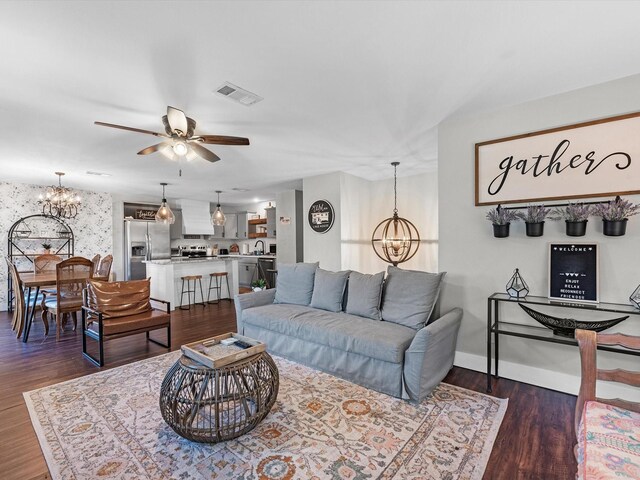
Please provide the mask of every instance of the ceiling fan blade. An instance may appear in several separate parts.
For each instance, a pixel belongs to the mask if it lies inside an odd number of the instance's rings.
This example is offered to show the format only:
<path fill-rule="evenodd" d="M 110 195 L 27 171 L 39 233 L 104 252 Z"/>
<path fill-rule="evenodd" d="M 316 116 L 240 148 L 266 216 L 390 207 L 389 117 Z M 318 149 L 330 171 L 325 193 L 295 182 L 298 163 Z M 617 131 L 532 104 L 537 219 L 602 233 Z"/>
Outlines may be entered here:
<path fill-rule="evenodd" d="M 209 135 L 200 135 L 193 138 L 206 144 L 233 145 L 250 145 L 249 139 L 242 137 L 225 136 Z"/>
<path fill-rule="evenodd" d="M 142 150 L 137 153 L 139 155 L 147 155 L 158 151 L 166 145 L 166 144 L 167 143 L 163 142 L 158 144 L 150 146 Z"/>
<path fill-rule="evenodd" d="M 167 108 L 167 119 L 172 131 L 178 133 L 182 136 L 186 136 L 189 128 L 187 118 L 182 110 L 169 106 Z"/>
<path fill-rule="evenodd" d="M 213 163 L 221 159 L 214 153 L 195 142 L 190 142 L 189 145 L 199 156 Z"/>
<path fill-rule="evenodd" d="M 107 123 L 103 122 L 95 121 L 94 124 L 101 126 L 110 127 L 134 132 L 148 134 L 160 137 L 164 137 L 167 138 L 168 136 L 164 134 L 142 129 Z"/>

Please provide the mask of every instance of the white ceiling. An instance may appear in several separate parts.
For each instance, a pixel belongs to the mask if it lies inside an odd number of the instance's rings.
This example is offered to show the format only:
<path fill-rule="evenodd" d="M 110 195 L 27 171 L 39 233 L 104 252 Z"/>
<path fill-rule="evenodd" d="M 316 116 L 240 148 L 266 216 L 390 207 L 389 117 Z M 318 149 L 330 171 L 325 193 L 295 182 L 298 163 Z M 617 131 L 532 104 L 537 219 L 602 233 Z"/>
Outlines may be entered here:
<path fill-rule="evenodd" d="M 151 2 L 26 2 L 0 1 L 0 162 L 1 180 L 43 184 L 55 183 L 54 170 L 67 172 L 64 183 L 72 187 L 158 197 L 160 181 L 169 181 L 168 196 L 212 200 L 216 189 L 248 188 L 251 192 L 223 194 L 223 202 L 245 203 L 259 196 L 272 198 L 278 190 L 299 186 L 302 177 L 341 170 L 370 179 L 392 176 L 391 161 L 401 161 L 400 176 L 434 169 L 437 153 L 437 124 L 450 116 L 515 104 L 640 72 L 640 2 L 409 2 L 291 1 Z M 247 136 L 252 141 L 249 147 L 211 146 L 223 160 L 214 165 L 199 159 L 182 165 L 182 177 L 178 177 L 178 166 L 159 154 L 138 157 L 135 152 L 158 141 L 155 137 L 94 126 L 94 119 L 162 132 L 161 118 L 168 104 L 182 109 L 198 122 L 196 133 Z M 212 92 L 226 80 L 266 98 L 248 108 Z M 107 178 L 86 176 L 87 169 L 113 174 Z"/>

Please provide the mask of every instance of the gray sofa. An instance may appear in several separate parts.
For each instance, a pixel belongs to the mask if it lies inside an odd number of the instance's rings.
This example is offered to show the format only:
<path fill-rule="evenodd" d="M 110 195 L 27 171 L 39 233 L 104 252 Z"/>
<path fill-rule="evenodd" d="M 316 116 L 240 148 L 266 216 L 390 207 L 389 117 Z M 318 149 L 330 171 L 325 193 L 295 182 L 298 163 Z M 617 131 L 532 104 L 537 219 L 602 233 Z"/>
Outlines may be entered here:
<path fill-rule="evenodd" d="M 462 309 L 456 308 L 437 319 L 430 309 L 431 320 L 419 329 L 388 321 L 378 321 L 349 313 L 324 310 L 307 305 L 276 303 L 276 289 L 262 291 L 238 295 L 235 299 L 238 333 L 263 341 L 272 353 L 332 374 L 377 391 L 397 397 L 418 401 L 426 397 L 446 375 L 453 365 L 457 335 L 462 316 Z"/>

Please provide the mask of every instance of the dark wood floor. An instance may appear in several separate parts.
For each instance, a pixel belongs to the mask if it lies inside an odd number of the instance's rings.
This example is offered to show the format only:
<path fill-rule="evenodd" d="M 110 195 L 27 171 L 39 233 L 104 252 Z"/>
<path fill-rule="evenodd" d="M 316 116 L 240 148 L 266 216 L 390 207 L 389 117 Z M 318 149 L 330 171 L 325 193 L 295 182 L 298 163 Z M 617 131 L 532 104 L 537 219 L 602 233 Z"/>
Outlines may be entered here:
<path fill-rule="evenodd" d="M 10 327 L 10 316 L 0 311 L 0 478 L 4 480 L 18 479 L 50 478 L 21 393 L 95 372 L 99 370 L 81 356 L 81 332 L 66 331 L 57 343 L 54 336 L 43 341 L 43 328 L 41 323 L 35 321 L 28 344 L 17 341 Z M 572 419 L 575 397 L 509 380 L 501 379 L 495 382 L 493 395 L 509 399 L 509 406 L 494 447 L 484 478 L 488 480 L 540 479 L 546 480 L 574 478 L 575 468 L 572 450 L 573 446 Z M 232 302 L 223 302 L 218 306 L 196 307 L 189 311 L 177 311 L 172 316 L 173 350 L 182 344 L 235 329 L 235 315 Z M 143 335 L 107 342 L 106 353 L 107 369 L 145 358 L 165 353 L 166 349 L 145 341 Z M 484 393 L 486 382 L 483 374 L 455 367 L 444 381 Z"/>

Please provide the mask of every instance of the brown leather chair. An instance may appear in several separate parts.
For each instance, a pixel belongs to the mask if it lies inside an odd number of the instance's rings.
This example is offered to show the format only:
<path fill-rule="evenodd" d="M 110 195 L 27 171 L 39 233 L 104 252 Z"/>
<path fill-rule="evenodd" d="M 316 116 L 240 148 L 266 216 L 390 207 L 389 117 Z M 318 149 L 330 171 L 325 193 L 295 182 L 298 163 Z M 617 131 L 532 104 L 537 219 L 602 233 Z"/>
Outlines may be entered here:
<path fill-rule="evenodd" d="M 84 304 L 82 309 L 83 355 L 96 365 L 100 367 L 104 366 L 104 341 L 145 332 L 147 340 L 169 349 L 171 344 L 170 303 L 150 298 L 150 279 L 116 282 L 109 282 L 94 280 L 89 281 L 84 294 Z M 167 328 L 167 343 L 165 344 L 150 338 L 149 331 Z M 87 337 L 97 341 L 99 348 L 99 354 L 98 359 L 87 352 Z M 151 305 L 151 301 L 163 303 L 167 310 L 154 309 Z"/>

